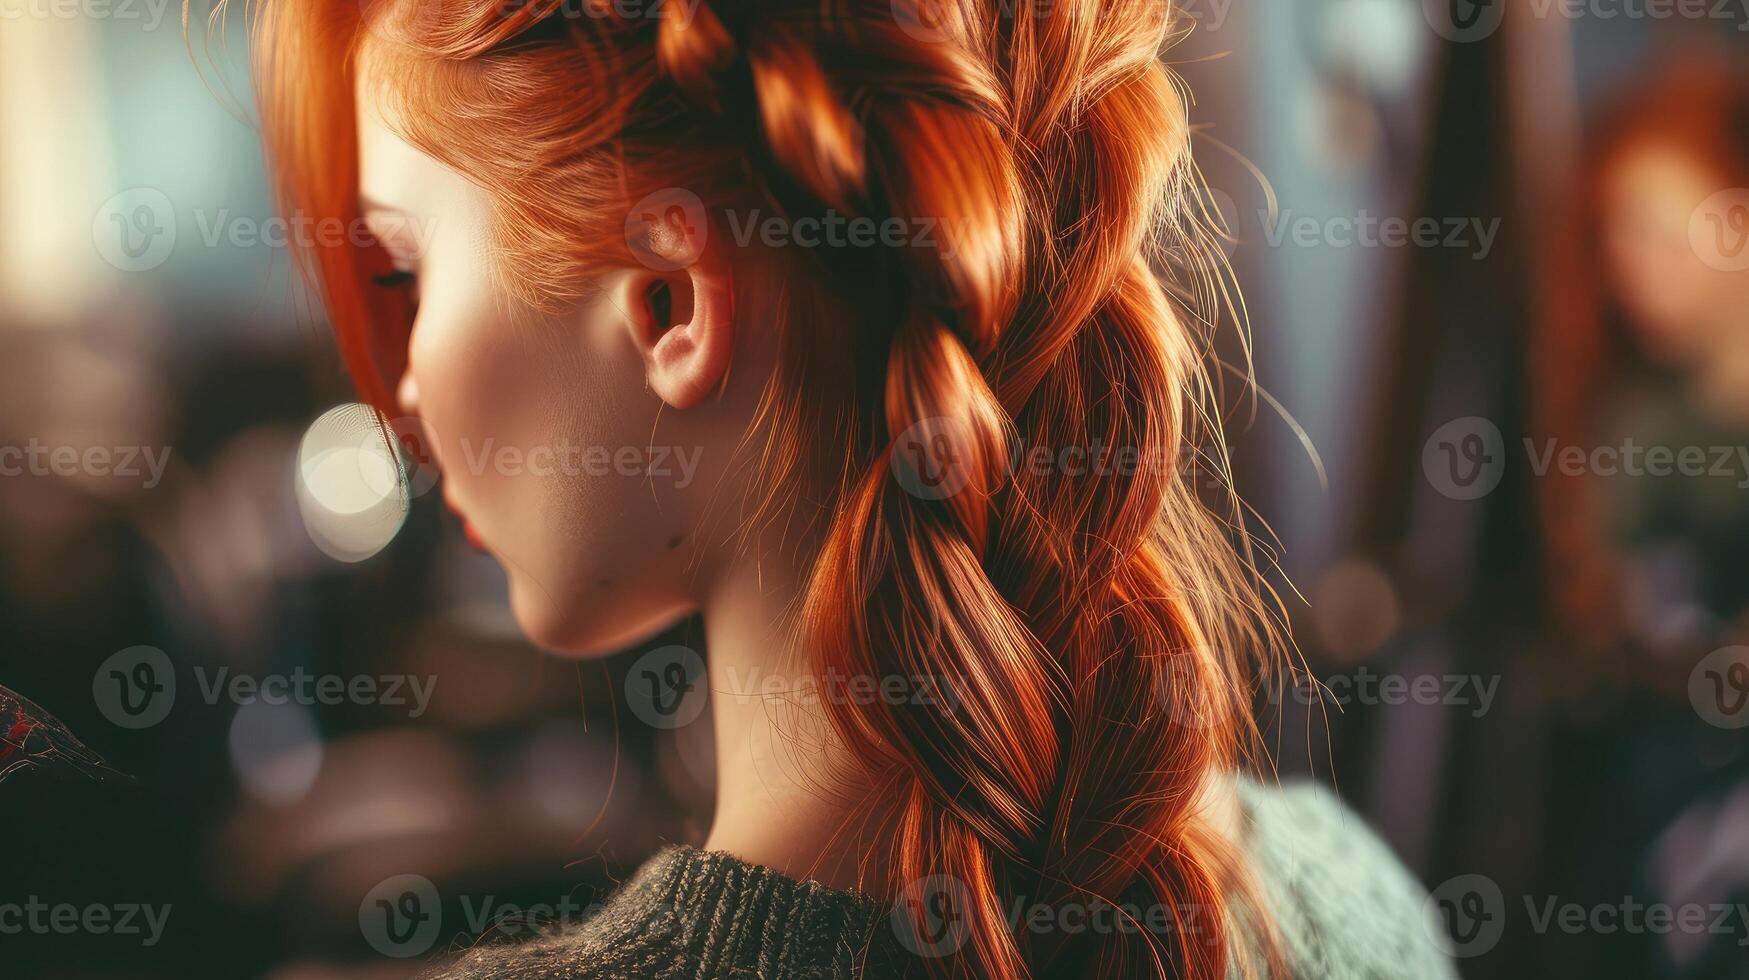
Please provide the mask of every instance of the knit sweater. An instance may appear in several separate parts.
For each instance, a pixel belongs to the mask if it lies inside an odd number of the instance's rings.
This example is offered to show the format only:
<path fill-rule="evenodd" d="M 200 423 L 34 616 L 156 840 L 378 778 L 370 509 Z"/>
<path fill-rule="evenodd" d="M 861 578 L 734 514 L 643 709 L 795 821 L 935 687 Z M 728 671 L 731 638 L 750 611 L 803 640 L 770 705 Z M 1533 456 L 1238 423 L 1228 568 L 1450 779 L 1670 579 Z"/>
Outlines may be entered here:
<path fill-rule="evenodd" d="M 441 970 L 440 980 L 714 980 L 721 977 L 766 980 L 878 980 L 921 975 L 919 953 L 940 952 L 956 939 L 951 927 L 926 938 L 911 932 L 885 907 L 867 896 L 794 879 L 721 853 L 672 846 L 650 859 L 591 917 L 580 925 L 519 945 L 475 948 Z M 1242 842 L 1291 977 L 1301 980 L 1441 980 L 1455 976 L 1437 940 L 1439 925 L 1425 909 L 1426 896 L 1383 843 L 1327 790 L 1309 783 L 1273 789 L 1245 780 L 1238 785 L 1245 826 Z"/>

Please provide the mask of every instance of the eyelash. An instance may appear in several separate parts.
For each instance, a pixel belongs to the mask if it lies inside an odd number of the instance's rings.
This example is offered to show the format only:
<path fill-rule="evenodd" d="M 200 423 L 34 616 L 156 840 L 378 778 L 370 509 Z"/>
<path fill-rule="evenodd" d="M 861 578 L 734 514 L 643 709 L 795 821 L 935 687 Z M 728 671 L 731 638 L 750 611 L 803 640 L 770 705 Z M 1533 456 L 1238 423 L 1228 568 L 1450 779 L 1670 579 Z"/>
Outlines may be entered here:
<path fill-rule="evenodd" d="M 378 287 L 388 289 L 399 288 L 413 284 L 417 278 L 415 274 L 409 271 L 397 269 L 384 274 L 374 276 L 372 281 Z"/>

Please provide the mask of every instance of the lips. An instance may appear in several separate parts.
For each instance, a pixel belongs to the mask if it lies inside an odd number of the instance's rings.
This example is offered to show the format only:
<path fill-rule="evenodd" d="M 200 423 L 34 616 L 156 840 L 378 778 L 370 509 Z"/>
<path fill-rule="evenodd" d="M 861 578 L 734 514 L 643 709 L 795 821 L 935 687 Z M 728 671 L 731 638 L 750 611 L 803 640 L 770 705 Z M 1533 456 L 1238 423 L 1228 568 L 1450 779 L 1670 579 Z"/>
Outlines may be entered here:
<path fill-rule="evenodd" d="M 449 496 L 446 490 L 443 496 L 443 501 L 446 507 L 461 525 L 463 534 L 469 545 L 481 552 L 488 551 L 485 542 L 478 530 L 459 507 Z"/>
<path fill-rule="evenodd" d="M 487 551 L 485 542 L 471 522 L 464 517 L 460 517 L 464 536 L 468 543 L 477 550 L 483 552 Z"/>

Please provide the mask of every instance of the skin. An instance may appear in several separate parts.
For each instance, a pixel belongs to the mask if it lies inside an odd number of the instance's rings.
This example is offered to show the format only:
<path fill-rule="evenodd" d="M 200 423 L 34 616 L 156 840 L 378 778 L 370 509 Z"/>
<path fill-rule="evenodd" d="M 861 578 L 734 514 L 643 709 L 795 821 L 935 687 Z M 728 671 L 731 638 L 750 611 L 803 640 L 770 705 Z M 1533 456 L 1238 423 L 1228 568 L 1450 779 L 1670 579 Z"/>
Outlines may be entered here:
<path fill-rule="evenodd" d="M 1690 224 L 1699 205 L 1728 183 L 1682 148 L 1649 141 L 1624 151 L 1605 172 L 1601 184 L 1604 247 L 1611 284 L 1641 345 L 1650 356 L 1689 375 L 1699 398 L 1717 417 L 1749 423 L 1749 329 L 1745 328 L 1741 312 L 1749 307 L 1749 275 L 1721 270 L 1706 263 L 1690 242 Z"/>

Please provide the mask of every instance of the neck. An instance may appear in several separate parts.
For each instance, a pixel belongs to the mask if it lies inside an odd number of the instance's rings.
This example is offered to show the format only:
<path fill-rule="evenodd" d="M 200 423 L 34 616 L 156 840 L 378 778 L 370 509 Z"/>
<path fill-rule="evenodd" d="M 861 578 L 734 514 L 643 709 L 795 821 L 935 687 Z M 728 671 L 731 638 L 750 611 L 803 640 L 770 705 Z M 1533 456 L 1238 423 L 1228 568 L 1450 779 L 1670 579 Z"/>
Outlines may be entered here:
<path fill-rule="evenodd" d="M 835 888 L 879 889 L 879 881 L 865 876 L 862 866 L 877 829 L 872 789 L 848 774 L 856 771 L 843 747 L 833 736 L 820 698 L 825 687 L 812 679 L 807 659 L 794 640 L 806 566 L 783 548 L 754 548 L 749 560 L 717 577 L 703 606 L 716 760 L 716 814 L 703 848 L 726 853 L 799 879 L 813 879 Z"/>

